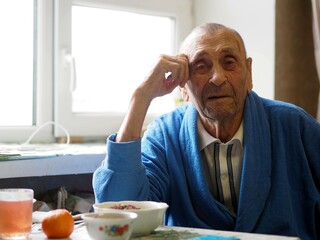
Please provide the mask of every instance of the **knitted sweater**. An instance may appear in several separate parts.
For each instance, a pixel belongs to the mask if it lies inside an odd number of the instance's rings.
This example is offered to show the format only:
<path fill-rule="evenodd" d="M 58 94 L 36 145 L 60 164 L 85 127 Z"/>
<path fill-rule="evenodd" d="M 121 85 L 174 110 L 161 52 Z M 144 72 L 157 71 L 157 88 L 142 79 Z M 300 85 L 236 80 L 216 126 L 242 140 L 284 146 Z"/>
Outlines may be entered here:
<path fill-rule="evenodd" d="M 225 206 L 212 197 L 208 187 L 204 173 L 198 144 L 197 121 L 198 114 L 195 108 L 190 104 L 158 118 L 149 126 L 143 138 L 136 141 L 121 143 L 114 142 L 115 135 L 111 135 L 107 141 L 107 155 L 101 166 L 94 172 L 93 185 L 97 202 L 117 200 L 149 200 L 166 202 L 169 206 L 165 216 L 165 224 L 169 225 L 272 234 L 295 236 L 305 239 L 320 239 L 320 124 L 301 109 L 291 104 L 261 98 L 255 92 L 251 92 L 246 99 L 244 117 L 244 154 L 237 217 L 233 217 Z"/>

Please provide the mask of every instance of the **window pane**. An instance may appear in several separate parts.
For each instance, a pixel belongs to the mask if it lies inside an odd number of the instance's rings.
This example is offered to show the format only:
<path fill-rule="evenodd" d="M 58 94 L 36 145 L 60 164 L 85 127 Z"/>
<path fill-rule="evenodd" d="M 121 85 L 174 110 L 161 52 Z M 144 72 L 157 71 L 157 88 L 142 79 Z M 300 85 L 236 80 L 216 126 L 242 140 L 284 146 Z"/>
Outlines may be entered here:
<path fill-rule="evenodd" d="M 33 115 L 33 51 L 34 15 L 34 4 L 33 0 L 13 0 L 9 1 L 0 1 L 0 27 L 1 31 L 0 46 L 0 87 L 1 91 L 0 98 L 0 107 L 1 111 L 0 126 L 28 126 L 32 125 Z"/>
<path fill-rule="evenodd" d="M 160 54 L 173 54 L 174 30 L 174 21 L 170 18 L 132 13 L 128 12 L 78 6 L 72 6 L 72 54 L 75 59 L 76 67 L 76 89 L 73 93 L 73 112 L 125 112 L 134 89 L 143 81 Z M 162 97 L 159 105 L 159 100 L 155 101 L 150 108 L 150 112 L 161 112 L 169 110 L 174 107 L 174 101 L 171 96 Z"/>

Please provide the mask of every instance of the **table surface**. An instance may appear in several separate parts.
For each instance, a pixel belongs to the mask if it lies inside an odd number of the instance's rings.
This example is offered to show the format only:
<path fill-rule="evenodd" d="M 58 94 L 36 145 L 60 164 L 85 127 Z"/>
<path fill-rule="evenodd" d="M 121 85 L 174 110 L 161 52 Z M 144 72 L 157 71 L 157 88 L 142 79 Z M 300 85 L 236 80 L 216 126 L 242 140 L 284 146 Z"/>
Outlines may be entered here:
<path fill-rule="evenodd" d="M 217 237 L 235 237 L 238 239 L 244 240 L 248 239 L 253 240 L 263 240 L 261 239 L 270 240 L 288 240 L 299 239 L 299 238 L 269 235 L 258 234 L 235 232 L 221 231 L 213 230 L 192 228 L 164 226 L 160 226 L 153 232 L 149 235 L 141 237 L 131 238 L 136 240 L 159 239 L 175 240 L 176 239 L 188 239 L 203 236 L 209 236 L 213 237 L 213 236 Z M 85 226 L 81 226 L 76 228 L 72 234 L 67 240 L 89 240 L 91 239 L 87 231 Z M 36 240 L 47 240 L 47 239 L 43 232 L 34 233 L 30 234 L 29 239 Z M 210 239 L 210 237 L 202 239 Z M 212 239 L 216 238 L 211 238 Z"/>

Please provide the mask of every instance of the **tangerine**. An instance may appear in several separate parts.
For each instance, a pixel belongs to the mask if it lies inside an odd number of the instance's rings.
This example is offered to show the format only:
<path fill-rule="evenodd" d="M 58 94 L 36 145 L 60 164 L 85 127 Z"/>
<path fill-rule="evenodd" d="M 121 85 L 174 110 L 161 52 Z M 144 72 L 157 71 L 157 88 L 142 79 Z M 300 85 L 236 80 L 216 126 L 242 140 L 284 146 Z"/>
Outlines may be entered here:
<path fill-rule="evenodd" d="M 42 229 L 48 238 L 67 238 L 70 236 L 74 229 L 74 220 L 71 214 L 65 209 L 55 209 L 57 210 L 52 210 L 48 212 L 48 213 L 45 217 L 42 222 Z"/>

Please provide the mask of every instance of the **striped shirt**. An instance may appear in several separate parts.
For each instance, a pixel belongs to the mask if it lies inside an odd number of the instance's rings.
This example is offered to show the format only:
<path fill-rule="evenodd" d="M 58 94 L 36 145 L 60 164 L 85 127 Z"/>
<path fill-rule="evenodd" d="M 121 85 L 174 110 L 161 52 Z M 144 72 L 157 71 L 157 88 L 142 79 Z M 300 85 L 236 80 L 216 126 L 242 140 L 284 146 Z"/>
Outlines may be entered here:
<path fill-rule="evenodd" d="M 243 148 L 242 144 L 243 136 L 243 124 L 242 122 L 238 130 L 232 139 L 226 143 L 222 143 L 220 140 L 213 137 L 206 131 L 199 119 L 198 120 L 198 132 L 200 141 L 199 144 L 202 156 L 205 175 L 210 191 L 214 197 L 216 199 L 227 207 L 232 214 L 236 215 L 239 196 L 240 181 L 241 175 L 243 156 Z"/>

